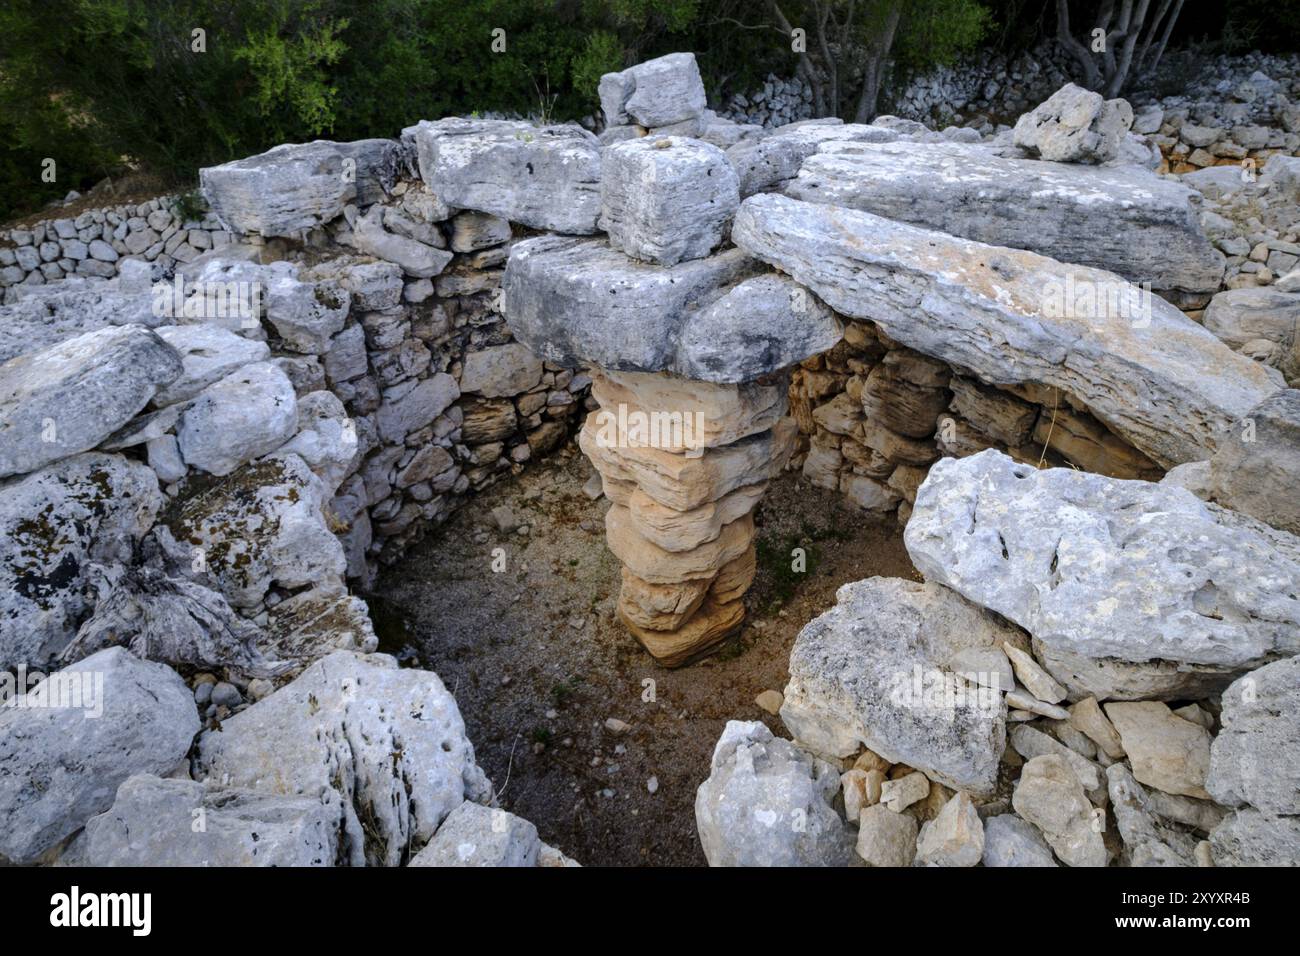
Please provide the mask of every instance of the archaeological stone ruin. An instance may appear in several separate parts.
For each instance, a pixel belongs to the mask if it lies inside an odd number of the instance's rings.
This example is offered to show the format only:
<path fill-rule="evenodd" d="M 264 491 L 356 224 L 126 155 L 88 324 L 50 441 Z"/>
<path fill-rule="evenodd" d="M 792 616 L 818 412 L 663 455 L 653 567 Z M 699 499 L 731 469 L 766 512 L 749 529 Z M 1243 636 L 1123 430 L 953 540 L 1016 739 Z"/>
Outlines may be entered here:
<path fill-rule="evenodd" d="M 1126 102 L 1063 83 L 1000 133 L 884 115 L 868 125 L 807 118 L 770 128 L 710 111 L 694 55 L 677 52 L 601 78 L 602 129 L 473 116 L 417 121 L 394 139 L 290 144 L 200 172 L 206 212 L 191 220 L 165 197 L 48 220 L 0 235 L 0 864 L 28 865 L 571 866 L 601 862 L 553 839 L 547 819 L 524 819 L 480 764 L 455 683 L 386 646 L 371 591 L 476 501 L 571 453 L 585 456 L 605 524 L 590 545 L 613 556 L 608 618 L 639 675 L 708 667 L 767 617 L 752 591 L 764 567 L 762 529 L 779 483 L 823 491 L 901 540 L 915 576 L 847 576 L 793 637 L 784 684 L 740 701 L 690 783 L 700 853 L 711 866 L 1300 866 L 1300 252 L 1300 69 L 1281 82 L 1256 72 L 1237 137 L 1192 134 L 1200 107 Z M 499 519 L 500 552 L 527 530 Z"/>

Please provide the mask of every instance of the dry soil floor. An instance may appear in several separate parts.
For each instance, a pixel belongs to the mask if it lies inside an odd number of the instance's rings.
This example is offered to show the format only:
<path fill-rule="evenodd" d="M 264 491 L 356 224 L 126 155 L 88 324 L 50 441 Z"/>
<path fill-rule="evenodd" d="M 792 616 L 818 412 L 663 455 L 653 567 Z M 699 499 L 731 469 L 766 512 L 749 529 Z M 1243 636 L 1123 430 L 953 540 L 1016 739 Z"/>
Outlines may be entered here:
<path fill-rule="evenodd" d="M 754 703 L 760 691 L 785 687 L 789 650 L 801 626 L 832 605 L 840 584 L 874 575 L 916 578 L 895 522 L 871 519 L 833 492 L 812 487 L 794 472 L 777 480 L 757 510 L 759 574 L 746 599 L 748 614 L 742 631 L 713 656 L 675 671 L 659 667 L 620 626 L 613 613 L 619 582 L 619 565 L 603 544 L 603 517 L 609 502 L 587 498 L 582 489 L 592 473 L 586 459 L 571 446 L 479 495 L 380 577 L 372 603 L 385 648 L 412 664 L 435 670 L 456 697 L 481 764 L 497 787 L 501 805 L 535 823 L 544 839 L 586 865 L 703 865 L 694 819 L 695 788 L 707 777 L 713 747 L 728 719 L 763 720 L 778 734 L 786 735 L 779 718 L 767 714 Z M 528 529 L 503 535 L 491 515 L 503 505 Z M 792 571 L 795 548 L 806 550 L 806 572 Z M 604 727 L 608 717 L 631 725 L 619 735 Z"/>

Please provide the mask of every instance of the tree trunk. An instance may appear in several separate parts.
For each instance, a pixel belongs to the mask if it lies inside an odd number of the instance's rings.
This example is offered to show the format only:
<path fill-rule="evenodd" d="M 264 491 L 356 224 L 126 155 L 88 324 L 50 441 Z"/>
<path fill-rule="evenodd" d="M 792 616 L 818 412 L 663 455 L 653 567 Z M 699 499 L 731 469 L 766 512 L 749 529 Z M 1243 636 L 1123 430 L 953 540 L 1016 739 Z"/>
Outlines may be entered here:
<path fill-rule="evenodd" d="M 891 5 L 883 28 L 874 40 L 864 72 L 863 85 L 859 97 L 854 119 L 858 123 L 867 123 L 875 116 L 881 84 L 894 38 L 901 18 L 902 5 L 896 0 Z"/>

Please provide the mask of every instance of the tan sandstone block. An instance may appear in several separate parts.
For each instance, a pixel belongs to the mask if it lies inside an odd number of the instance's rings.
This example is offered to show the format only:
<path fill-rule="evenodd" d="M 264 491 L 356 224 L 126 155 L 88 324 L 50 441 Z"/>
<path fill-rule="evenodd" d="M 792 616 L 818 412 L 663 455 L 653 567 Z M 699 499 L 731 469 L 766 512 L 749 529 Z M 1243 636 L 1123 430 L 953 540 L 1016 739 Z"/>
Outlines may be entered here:
<path fill-rule="evenodd" d="M 667 551 L 643 536 L 635 527 L 628 509 L 614 504 L 606 514 L 606 538 L 608 547 L 621 562 L 640 578 L 652 584 L 669 584 L 704 578 L 712 580 L 723 566 L 743 555 L 752 543 L 755 534 L 752 515 L 748 514 L 725 526 L 717 538 L 688 551 L 676 552 Z"/>
<path fill-rule="evenodd" d="M 623 623 L 633 635 L 659 663 L 667 667 L 679 666 L 721 642 L 740 626 L 744 617 L 743 601 L 735 601 L 720 605 L 707 599 L 679 630 L 671 632 L 648 630 L 637 626 L 619 611 Z"/>
<path fill-rule="evenodd" d="M 717 501 L 709 502 L 688 511 L 679 511 L 661 504 L 639 489 L 634 489 L 624 501 L 610 497 L 614 503 L 627 506 L 634 526 L 643 536 L 665 550 L 676 552 L 691 550 L 717 538 L 723 527 L 752 512 L 768 486 L 765 482 L 740 488 L 730 492 Z"/>
<path fill-rule="evenodd" d="M 670 631 L 678 628 L 701 606 L 713 582 L 707 578 L 672 584 L 653 584 L 642 579 L 625 567 L 622 570 L 622 585 L 619 596 L 618 610 L 625 619 L 646 630 Z"/>

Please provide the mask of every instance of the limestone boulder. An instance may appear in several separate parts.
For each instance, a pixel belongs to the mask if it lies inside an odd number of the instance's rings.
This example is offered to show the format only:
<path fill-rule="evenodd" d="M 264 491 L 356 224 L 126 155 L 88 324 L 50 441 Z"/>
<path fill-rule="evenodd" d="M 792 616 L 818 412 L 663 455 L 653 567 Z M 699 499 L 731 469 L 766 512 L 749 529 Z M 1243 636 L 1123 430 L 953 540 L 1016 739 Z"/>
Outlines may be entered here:
<path fill-rule="evenodd" d="M 392 231 L 385 227 L 383 207 L 373 206 L 369 212 L 357 219 L 352 234 L 352 243 L 358 251 L 398 265 L 406 275 L 418 278 L 429 278 L 440 274 L 452 260 L 453 254 L 449 251 L 408 236 Z"/>
<path fill-rule="evenodd" d="M 291 271 L 272 268 L 264 289 L 266 318 L 279 334 L 286 348 L 299 353 L 318 355 L 329 352 L 332 336 L 344 329 L 351 302 L 351 295 L 336 282 L 309 282 Z"/>
<path fill-rule="evenodd" d="M 462 393 L 475 394 L 490 398 L 511 397 L 530 390 L 540 383 L 543 372 L 543 363 L 526 345 L 516 342 L 470 351 L 465 356 L 459 385 Z"/>
<path fill-rule="evenodd" d="M 49 676 L 22 700 L 0 710 L 0 857 L 17 864 L 33 863 L 83 827 L 89 819 L 111 807 L 118 785 L 134 774 L 169 774 L 181 764 L 200 726 L 192 694 L 182 679 L 166 665 L 141 661 L 122 648 L 108 648 Z"/>
<path fill-rule="evenodd" d="M 729 721 L 715 748 L 708 777 L 697 790 L 695 812 L 700 841 L 710 866 L 845 866 L 853 860 L 854 836 L 831 805 L 839 784 L 838 769 L 802 751 L 788 741 L 777 738 L 759 722 Z"/>
<path fill-rule="evenodd" d="M 921 573 L 1025 628 L 1049 654 L 1043 661 L 1056 679 L 1078 691 L 1072 675 L 1058 672 L 1050 658 L 1072 655 L 1111 665 L 1173 663 L 1175 670 L 1201 665 L 1222 676 L 1248 668 L 1255 661 L 1298 652 L 1300 605 L 1292 584 L 1300 574 L 1300 539 L 1196 498 L 1184 489 L 1146 482 L 1117 480 L 1067 469 L 1039 470 L 991 450 L 962 459 L 944 459 L 934 465 L 920 491 L 904 536 L 908 551 Z"/>
<path fill-rule="evenodd" d="M 293 453 L 300 457 L 321 481 L 327 494 L 331 496 L 357 463 L 360 448 L 356 424 L 348 415 L 343 404 L 336 395 L 321 388 L 303 395 L 297 403 L 296 434 L 276 451 L 281 454 Z"/>
<path fill-rule="evenodd" d="M 958 791 L 943 807 L 938 816 L 922 825 L 917 842 L 916 864 L 923 866 L 950 867 L 972 867 L 980 863 L 983 857 L 985 841 L 984 825 L 969 794 Z"/>
<path fill-rule="evenodd" d="M 1300 816 L 1300 737 L 1296 727 L 1300 706 L 1300 657 L 1293 657 L 1266 665 L 1238 679 L 1222 695 L 1221 729 L 1212 743 L 1205 787 L 1219 804 L 1235 807 L 1250 805 L 1269 815 Z"/>
<path fill-rule="evenodd" d="M 246 462 L 277 449 L 294 434 L 298 423 L 297 399 L 292 383 L 279 366 L 268 361 L 243 366 L 203 389 L 188 406 L 179 419 L 176 432 L 180 453 L 186 464 L 216 476 L 227 476 Z"/>
<path fill-rule="evenodd" d="M 888 578 L 872 578 L 840 587 L 836 607 L 811 621 L 799 634 L 790 655 L 790 681 L 785 689 L 781 717 L 796 739 L 819 754 L 846 757 L 866 746 L 892 763 L 904 763 L 953 788 L 983 795 L 992 793 L 1006 740 L 1004 691 L 1011 689 L 976 685 L 957 675 L 969 671 L 965 653 L 1000 649 L 1004 642 L 1025 646 L 1025 636 L 944 587 Z M 995 684 L 999 678 L 986 676 L 986 684 Z"/>
<path fill-rule="evenodd" d="M 595 136 L 576 125 L 538 126 L 520 121 L 450 118 L 433 122 L 423 121 L 412 130 L 420 176 L 429 189 L 450 207 L 485 212 L 532 228 L 586 236 L 596 232 L 600 209 L 601 155 Z"/>
<path fill-rule="evenodd" d="M 170 384 L 182 374 L 182 363 L 175 350 L 149 329 L 136 325 L 102 328 L 32 353 L 14 358 L 0 365 L 0 478 L 35 471 L 53 462 L 96 447 L 142 410 L 159 389 Z"/>
<path fill-rule="evenodd" d="M 803 164 L 825 144 L 848 141 L 870 143 L 892 142 L 900 138 L 896 132 L 876 125 L 842 124 L 837 122 L 823 125 L 781 128 L 763 135 L 745 139 L 727 149 L 727 158 L 737 171 L 742 199 L 757 193 L 779 188 L 798 175 Z"/>
<path fill-rule="evenodd" d="M 796 199 L 847 207 L 980 242 L 1035 252 L 1069 263 L 1106 270 L 1134 283 L 1150 283 L 1153 288 L 1205 293 L 1219 289 L 1225 262 L 1204 234 L 1193 190 L 1143 169 L 1066 166 L 1038 160 L 998 157 L 979 145 L 899 142 L 830 142 L 803 163 L 798 175 L 782 192 Z"/>
<path fill-rule="evenodd" d="M 681 52 L 666 55 L 637 64 L 623 71 L 603 75 L 599 83 L 598 92 L 606 122 L 610 126 L 633 123 L 649 128 L 666 126 L 700 118 L 705 112 L 706 98 L 702 79 L 693 53 Z"/>
<path fill-rule="evenodd" d="M 1006 813 L 991 817 L 984 821 L 984 848 L 982 862 L 985 867 L 1055 867 L 1059 865 L 1041 834 L 1034 826 L 1012 813 Z"/>
<path fill-rule="evenodd" d="M 601 210 L 600 227 L 607 232 L 611 246 L 636 259 L 668 265 L 709 255 L 725 238 L 730 220 L 740 204 L 737 176 L 720 149 L 698 140 L 673 136 L 640 138 L 608 147 L 602 154 Z"/>
<path fill-rule="evenodd" d="M 259 155 L 199 170 L 200 187 L 212 210 L 228 228 L 236 233 L 291 237 L 329 222 L 341 215 L 346 205 L 357 198 L 356 166 L 348 169 L 344 152 L 335 143 L 316 141 L 304 144 L 283 144 Z"/>
<path fill-rule="evenodd" d="M 158 390 L 154 395 L 153 404 L 159 408 L 188 400 L 210 385 L 245 365 L 266 360 L 271 354 L 265 342 L 245 338 L 217 325 L 196 324 L 159 327 L 156 331 L 159 337 L 176 351 L 182 362 L 182 373 L 176 380 Z"/>
<path fill-rule="evenodd" d="M 1137 781 L 1168 793 L 1208 799 L 1205 783 L 1210 763 L 1210 734 L 1204 727 L 1178 716 L 1163 701 L 1109 702 L 1104 709 L 1119 735 Z"/>
<path fill-rule="evenodd" d="M 870 867 L 904 867 L 912 865 L 917 853 L 918 823 L 913 815 L 896 812 L 880 803 L 860 810 L 858 834 L 855 848 L 857 855 Z"/>
<path fill-rule="evenodd" d="M 1233 812 L 1209 835 L 1215 866 L 1300 866 L 1300 820 L 1293 816 L 1278 817 L 1247 807 Z"/>
<path fill-rule="evenodd" d="M 1030 252 L 983 245 L 860 212 L 763 194 L 744 201 L 732 228 L 736 246 L 781 269 L 843 315 L 875 322 L 890 338 L 927 355 L 973 371 L 985 382 L 1001 386 L 1029 382 L 1058 387 L 1162 467 L 1210 457 L 1225 429 L 1279 387 L 1264 367 L 1233 352 L 1162 299 L 1144 296 L 1113 274 L 1062 264 Z M 1080 284 L 1114 291 L 1126 306 L 1054 311 L 1050 298 Z"/>
<path fill-rule="evenodd" d="M 1033 110 L 1021 116 L 1014 127 L 1013 138 L 1016 145 L 1046 160 L 1065 163 L 1103 163 L 1116 159 L 1134 119 L 1132 107 L 1123 99 L 1106 100 L 1099 94 L 1068 83 Z"/>
<path fill-rule="evenodd" d="M 247 789 L 270 795 L 309 797 L 336 809 L 341 820 L 340 861 L 353 865 L 399 865 L 425 845 L 452 811 L 467 799 L 483 803 L 492 795 L 489 782 L 477 766 L 455 701 L 434 672 L 398 668 L 392 657 L 338 651 L 315 663 L 293 682 L 223 722 L 221 729 L 204 733 L 199 739 L 197 768 L 209 785 Z"/>
<path fill-rule="evenodd" d="M 1012 804 L 1017 814 L 1037 828 L 1060 860 L 1068 866 L 1106 866 L 1108 855 L 1101 833 L 1104 827 L 1104 813 L 1094 810 L 1081 785 L 1064 759 L 1056 755 L 1041 755 L 1033 758 L 1025 763 L 1012 795 Z"/>
<path fill-rule="evenodd" d="M 1279 291 L 1272 287 L 1250 287 L 1223 291 L 1214 296 L 1205 310 L 1202 321 L 1206 328 L 1234 349 L 1240 349 L 1251 341 L 1261 339 L 1289 348 L 1295 343 L 1300 322 L 1300 293 Z"/>
<path fill-rule="evenodd" d="M 541 844 L 536 827 L 529 821 L 503 810 L 492 808 L 467 800 L 451 812 L 428 844 L 408 864 L 417 867 L 537 867 Z"/>
<path fill-rule="evenodd" d="M 164 522 L 172 538 L 181 545 L 186 563 L 196 563 L 210 574 L 217 590 L 236 608 L 255 608 L 273 584 L 292 589 L 340 579 L 346 564 L 341 544 L 328 527 L 322 512 L 327 500 L 325 487 L 299 455 L 276 454 L 244 466 L 225 477 L 187 487 L 168 512 Z"/>
<path fill-rule="evenodd" d="M 1195 866 L 1195 841 L 1190 835 L 1160 821 L 1150 807 L 1147 792 L 1135 779 L 1127 764 L 1120 762 L 1109 766 L 1106 772 L 1109 801 L 1131 866 Z"/>
<path fill-rule="evenodd" d="M 97 867 L 118 866 L 157 867 L 226 866 L 333 867 L 338 856 L 341 831 L 338 809 L 312 796 L 267 794 L 245 789 L 210 789 L 190 779 L 166 779 L 150 774 L 136 774 L 121 784 L 110 808 L 87 822 L 85 839 L 86 864 Z M 201 813 L 203 827 L 193 825 Z"/>
<path fill-rule="evenodd" d="M 133 548 L 148 531 L 164 503 L 155 474 L 147 466 L 116 455 L 89 453 L 69 458 L 33 474 L 0 483 L 0 669 L 41 666 L 67 646 L 93 605 L 93 593 L 110 568 L 130 562 Z"/>
<path fill-rule="evenodd" d="M 1294 493 L 1295 476 L 1300 472 L 1300 389 L 1287 389 L 1274 394 L 1248 413 L 1231 431 L 1210 460 L 1207 487 L 1210 497 L 1219 504 L 1254 517 L 1293 535 L 1300 535 L 1300 497 Z"/>

